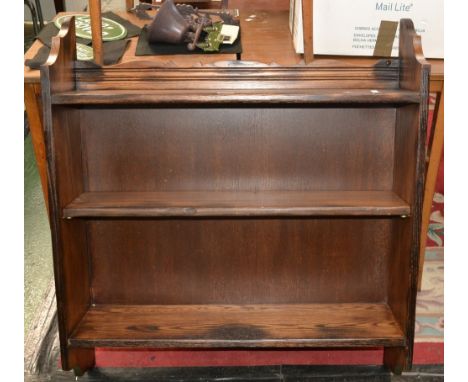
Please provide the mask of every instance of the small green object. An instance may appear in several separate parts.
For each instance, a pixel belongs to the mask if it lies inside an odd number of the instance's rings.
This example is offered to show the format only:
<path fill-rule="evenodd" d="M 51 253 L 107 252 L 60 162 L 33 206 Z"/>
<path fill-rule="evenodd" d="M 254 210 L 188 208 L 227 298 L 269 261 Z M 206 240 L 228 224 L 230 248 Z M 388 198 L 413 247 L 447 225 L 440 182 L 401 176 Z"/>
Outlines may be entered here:
<path fill-rule="evenodd" d="M 94 59 L 93 58 L 93 49 L 89 46 L 79 43 L 76 44 L 77 50 L 77 59 L 82 61 L 86 61 Z"/>
<path fill-rule="evenodd" d="M 219 48 L 222 43 L 224 38 L 221 34 L 221 31 L 223 24 L 222 22 L 216 22 L 202 30 L 207 33 L 207 35 L 204 42 L 196 44 L 199 48 L 206 52 L 218 52 Z"/>
<path fill-rule="evenodd" d="M 126 37 L 127 31 L 125 27 L 118 23 L 110 19 L 106 18 L 102 18 L 102 37 L 103 41 L 113 41 L 122 39 Z M 76 36 L 86 39 L 92 39 L 90 15 L 74 14 L 75 20 Z M 62 24 L 70 15 L 62 16 L 56 19 L 54 23 L 56 27 L 60 29 Z"/>

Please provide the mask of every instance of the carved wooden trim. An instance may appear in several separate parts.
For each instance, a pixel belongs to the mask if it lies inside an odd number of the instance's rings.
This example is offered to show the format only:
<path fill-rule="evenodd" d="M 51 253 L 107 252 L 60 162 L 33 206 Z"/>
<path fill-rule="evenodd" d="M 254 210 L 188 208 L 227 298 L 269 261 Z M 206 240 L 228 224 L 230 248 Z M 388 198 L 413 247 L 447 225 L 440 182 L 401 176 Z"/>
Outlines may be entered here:
<path fill-rule="evenodd" d="M 76 68 L 77 89 L 82 90 L 174 90 L 179 89 L 183 91 L 192 90 L 198 90 L 202 91 L 206 89 L 222 91 L 229 90 L 249 89 L 253 90 L 268 89 L 280 89 L 284 91 L 295 89 L 331 88 L 368 89 L 397 89 L 399 78 L 399 60 L 384 60 L 373 66 L 353 66 L 332 62 L 328 66 L 292 67 L 277 67 L 265 66 L 260 68 L 245 66 L 181 68 L 173 67 L 152 67 L 147 63 L 132 63 L 132 65 L 98 68 L 90 66 L 81 66 Z"/>

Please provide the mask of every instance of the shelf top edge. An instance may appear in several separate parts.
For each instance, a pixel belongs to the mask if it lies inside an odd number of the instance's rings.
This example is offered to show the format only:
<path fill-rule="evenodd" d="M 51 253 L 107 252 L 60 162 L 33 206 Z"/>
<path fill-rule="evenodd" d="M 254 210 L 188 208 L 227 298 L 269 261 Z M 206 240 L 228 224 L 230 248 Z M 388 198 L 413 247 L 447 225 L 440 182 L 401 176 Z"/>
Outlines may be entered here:
<path fill-rule="evenodd" d="M 268 193 L 213 193 L 208 201 L 201 192 L 163 193 L 121 193 L 94 192 L 82 194 L 63 209 L 63 218 L 88 217 L 129 217 L 133 216 L 156 217 L 216 217 L 235 216 L 239 217 L 284 216 L 302 216 L 306 217 L 319 216 L 380 216 L 384 217 L 399 216 L 409 216 L 411 212 L 411 207 L 396 195 L 382 192 L 366 192 L 362 195 L 351 192 L 336 195 L 330 198 L 323 198 L 328 193 L 322 192 L 309 194 L 305 192 Z M 240 200 L 234 196 L 239 195 Z"/>
<path fill-rule="evenodd" d="M 173 61 L 161 62 L 157 62 L 146 59 L 138 59 L 123 63 L 107 66 L 100 66 L 91 61 L 75 61 L 74 67 L 75 71 L 83 73 L 90 72 L 105 73 L 128 71 L 169 72 L 223 72 L 228 73 L 251 72 L 258 74 L 276 72 L 320 72 L 325 70 L 344 71 L 362 70 L 377 71 L 398 72 L 400 68 L 401 62 L 400 58 L 370 58 L 366 61 L 364 60 L 352 62 L 341 59 L 327 58 L 322 58 L 307 64 L 303 62 L 290 65 L 283 65 L 272 62 L 268 63 L 257 61 L 233 60 L 222 60 L 211 63 L 194 63 L 190 65 L 181 64 Z"/>
<path fill-rule="evenodd" d="M 274 103 L 295 104 L 394 104 L 409 104 L 420 103 L 421 97 L 420 92 L 395 89 L 360 89 L 286 88 L 280 89 L 272 87 L 260 89 L 240 88 L 234 89 L 225 88 L 213 89 L 132 89 L 118 89 L 114 88 L 92 89 L 84 89 L 58 93 L 52 95 L 52 104 L 174 104 L 178 103 L 189 104 L 237 104 Z"/>

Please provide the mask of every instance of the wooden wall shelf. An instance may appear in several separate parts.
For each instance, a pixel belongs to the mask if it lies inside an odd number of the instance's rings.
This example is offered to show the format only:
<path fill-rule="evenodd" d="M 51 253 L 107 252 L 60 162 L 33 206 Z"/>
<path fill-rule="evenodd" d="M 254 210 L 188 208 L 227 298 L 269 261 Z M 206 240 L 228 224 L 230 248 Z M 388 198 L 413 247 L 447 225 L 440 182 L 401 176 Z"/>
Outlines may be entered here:
<path fill-rule="evenodd" d="M 416 284 L 422 195 L 429 70 L 411 21 L 400 21 L 400 58 L 353 65 L 332 61 L 293 66 L 249 64 L 235 65 L 164 66 L 142 62 L 131 62 L 109 68 L 76 62 L 73 18 L 53 41 L 51 55 L 41 70 L 48 161 L 50 218 L 52 231 L 62 367 L 81 373 L 94 365 L 94 347 L 197 347 L 214 348 L 301 347 L 385 347 L 383 363 L 397 373 L 411 367 L 415 317 Z"/>
<path fill-rule="evenodd" d="M 180 191 L 176 192 L 94 192 L 84 193 L 64 208 L 64 218 L 85 217 L 172 217 L 197 216 L 202 217 L 225 216 L 359 216 L 373 216 L 410 215 L 410 206 L 392 192 L 382 191 L 315 191 L 311 192 L 281 191 L 246 192 L 220 191 Z"/>
<path fill-rule="evenodd" d="M 69 340 L 70 345 L 93 347 L 125 346 L 152 347 L 212 347 L 216 348 L 236 347 L 261 348 L 284 347 L 320 347 L 379 346 L 405 346 L 405 337 L 390 309 L 386 304 L 350 304 L 298 304 L 276 305 L 268 304 L 244 305 L 105 305 L 92 307 L 86 314 Z"/>

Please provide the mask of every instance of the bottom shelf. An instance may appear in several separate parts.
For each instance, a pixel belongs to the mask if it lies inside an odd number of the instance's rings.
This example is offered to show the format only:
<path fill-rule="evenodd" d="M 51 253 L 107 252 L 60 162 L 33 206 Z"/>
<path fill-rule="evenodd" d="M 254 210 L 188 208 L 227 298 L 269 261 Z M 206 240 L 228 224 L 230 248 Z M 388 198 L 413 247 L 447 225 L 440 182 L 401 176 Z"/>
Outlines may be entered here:
<path fill-rule="evenodd" d="M 100 305 L 91 307 L 82 320 L 69 340 L 69 345 L 87 347 L 177 347 L 181 348 L 200 347 L 212 348 L 239 347 L 324 347 L 367 346 L 405 346 L 405 337 L 387 304 L 361 303 L 346 303 L 344 304 L 284 304 L 278 305 L 268 304 L 246 305 Z"/>

